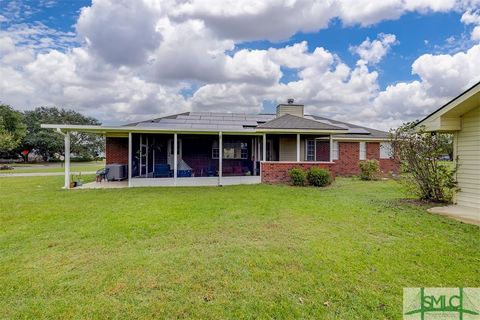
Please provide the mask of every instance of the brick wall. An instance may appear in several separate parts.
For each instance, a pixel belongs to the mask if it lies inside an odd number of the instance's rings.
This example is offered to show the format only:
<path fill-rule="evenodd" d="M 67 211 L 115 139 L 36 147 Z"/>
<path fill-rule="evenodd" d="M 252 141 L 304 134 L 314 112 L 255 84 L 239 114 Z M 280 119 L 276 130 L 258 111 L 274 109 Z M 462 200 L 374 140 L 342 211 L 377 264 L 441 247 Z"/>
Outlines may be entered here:
<path fill-rule="evenodd" d="M 345 175 L 347 176 L 352 175 L 356 175 L 359 173 L 359 169 L 358 165 L 359 161 L 359 142 L 339 142 L 338 144 L 339 152 L 338 150 L 339 159 L 334 161 L 335 163 L 335 167 L 334 169 L 337 175 Z"/>
<path fill-rule="evenodd" d="M 367 159 L 375 159 L 379 161 L 380 166 L 380 170 L 385 174 L 387 174 L 391 172 L 396 173 L 400 172 L 399 171 L 399 165 L 392 159 L 380 159 L 380 143 L 378 142 L 368 142 L 367 145 Z"/>
<path fill-rule="evenodd" d="M 128 164 L 128 138 L 122 138 L 106 137 L 106 164 L 111 164 L 115 163 L 124 164 Z"/>
<path fill-rule="evenodd" d="M 335 164 L 331 163 L 305 162 L 262 162 L 261 165 L 262 179 L 262 183 L 270 183 L 274 184 L 279 183 L 289 183 L 290 181 L 288 171 L 293 168 L 297 168 L 299 167 L 307 170 L 312 167 L 316 167 L 328 169 L 331 173 L 334 179 L 335 173 L 332 168 Z"/>
<path fill-rule="evenodd" d="M 337 175 L 359 175 L 359 142 L 339 142 L 339 160 L 335 160 L 335 171 Z M 379 161 L 381 171 L 386 174 L 391 172 L 395 173 L 399 173 L 399 166 L 391 159 L 380 159 L 380 142 L 366 142 L 366 159 L 375 159 Z"/>

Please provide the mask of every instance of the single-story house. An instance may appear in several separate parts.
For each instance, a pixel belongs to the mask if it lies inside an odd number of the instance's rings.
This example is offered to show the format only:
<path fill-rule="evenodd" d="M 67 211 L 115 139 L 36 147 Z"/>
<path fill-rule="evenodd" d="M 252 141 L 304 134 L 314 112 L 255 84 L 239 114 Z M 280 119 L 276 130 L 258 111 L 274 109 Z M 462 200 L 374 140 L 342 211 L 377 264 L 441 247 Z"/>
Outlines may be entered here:
<path fill-rule="evenodd" d="M 294 103 L 292 98 L 288 103 L 278 105 L 276 114 L 251 114 L 195 112 L 189 112 L 118 126 L 106 126 L 43 124 L 42 128 L 53 128 L 65 135 L 65 158 L 66 163 L 65 186 L 69 187 L 69 157 L 70 141 L 69 132 L 77 131 L 103 134 L 106 138 L 106 165 L 124 164 L 129 186 L 156 186 L 219 185 L 261 183 L 283 183 L 289 181 L 288 170 L 295 167 L 308 168 L 314 166 L 329 169 L 333 175 L 358 175 L 360 161 L 368 159 L 379 159 L 382 172 L 398 172 L 398 167 L 391 158 L 388 134 L 389 133 L 318 116 L 304 114 L 304 105 Z"/>
<path fill-rule="evenodd" d="M 454 137 L 454 160 L 457 166 L 456 179 L 459 189 L 453 202 L 458 205 L 458 208 L 450 208 L 446 210 L 468 211 L 462 209 L 471 208 L 480 222 L 480 82 L 479 82 L 429 115 L 418 123 L 417 127 L 422 126 L 426 131 L 433 132 L 446 132 L 453 133 Z"/>

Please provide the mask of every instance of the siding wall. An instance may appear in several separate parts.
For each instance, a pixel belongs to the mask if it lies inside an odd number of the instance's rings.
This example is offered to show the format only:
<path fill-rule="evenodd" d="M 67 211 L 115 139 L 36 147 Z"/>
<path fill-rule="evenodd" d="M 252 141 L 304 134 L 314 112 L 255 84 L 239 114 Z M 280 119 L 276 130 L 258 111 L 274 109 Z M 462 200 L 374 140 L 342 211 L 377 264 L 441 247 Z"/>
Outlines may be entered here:
<path fill-rule="evenodd" d="M 297 149 L 296 145 L 297 139 L 295 135 L 291 135 L 291 136 L 280 137 L 279 142 L 279 160 L 282 161 L 296 161 L 296 155 Z"/>
<path fill-rule="evenodd" d="M 463 115 L 462 120 L 462 129 L 456 135 L 456 154 L 458 157 L 458 164 L 457 179 L 460 190 L 456 196 L 456 200 L 457 204 L 471 207 L 480 208 L 480 106 Z"/>

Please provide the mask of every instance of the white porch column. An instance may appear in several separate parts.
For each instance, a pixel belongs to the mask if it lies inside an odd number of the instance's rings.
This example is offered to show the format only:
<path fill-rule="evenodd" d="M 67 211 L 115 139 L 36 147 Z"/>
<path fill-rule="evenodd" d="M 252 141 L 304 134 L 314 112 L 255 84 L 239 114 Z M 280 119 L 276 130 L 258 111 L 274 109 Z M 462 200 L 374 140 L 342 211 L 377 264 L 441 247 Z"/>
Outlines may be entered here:
<path fill-rule="evenodd" d="M 301 154 L 300 149 L 301 149 L 300 146 L 300 134 L 297 134 L 297 142 L 296 144 L 297 150 L 296 154 L 297 153 L 296 161 L 299 162 L 300 162 L 300 152 Z"/>
<path fill-rule="evenodd" d="M 131 187 L 132 171 L 132 134 L 133 133 L 129 132 L 128 143 L 128 187 Z"/>
<path fill-rule="evenodd" d="M 263 140 L 262 138 L 263 148 L 262 161 L 266 161 L 266 134 L 263 134 Z"/>
<path fill-rule="evenodd" d="M 253 137 L 252 140 L 252 158 L 254 159 L 253 168 L 253 174 L 255 177 L 257 173 L 256 168 L 257 170 L 256 164 L 258 160 L 257 155 L 257 137 Z"/>
<path fill-rule="evenodd" d="M 65 184 L 64 188 L 69 190 L 70 186 L 70 134 L 71 133 L 67 132 L 64 134 L 65 152 L 64 158 L 65 164 L 64 162 L 65 170 Z"/>
<path fill-rule="evenodd" d="M 222 184 L 222 180 L 223 162 L 223 136 L 222 132 L 219 132 L 219 161 L 218 180 L 218 185 L 221 186 Z"/>
<path fill-rule="evenodd" d="M 329 162 L 333 162 L 333 139 L 331 134 L 330 137 L 330 150 L 329 155 L 330 153 Z"/>
<path fill-rule="evenodd" d="M 178 162 L 177 158 L 178 146 L 178 140 L 177 133 L 174 133 L 174 151 L 173 149 L 174 155 L 174 169 L 173 167 L 174 175 L 174 185 L 178 184 L 177 183 L 177 172 Z"/>

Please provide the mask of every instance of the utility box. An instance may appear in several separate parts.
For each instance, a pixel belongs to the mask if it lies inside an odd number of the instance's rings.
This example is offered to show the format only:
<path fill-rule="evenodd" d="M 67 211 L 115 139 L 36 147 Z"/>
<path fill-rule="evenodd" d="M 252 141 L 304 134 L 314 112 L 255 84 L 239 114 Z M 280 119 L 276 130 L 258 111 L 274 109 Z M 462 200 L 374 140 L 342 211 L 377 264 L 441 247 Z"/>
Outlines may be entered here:
<path fill-rule="evenodd" d="M 108 168 L 108 173 L 106 177 L 108 181 L 117 180 L 123 180 L 127 179 L 128 173 L 128 166 L 124 164 L 110 164 L 105 166 Z"/>

